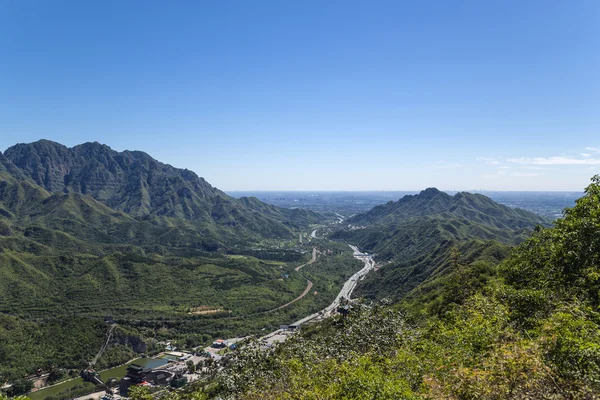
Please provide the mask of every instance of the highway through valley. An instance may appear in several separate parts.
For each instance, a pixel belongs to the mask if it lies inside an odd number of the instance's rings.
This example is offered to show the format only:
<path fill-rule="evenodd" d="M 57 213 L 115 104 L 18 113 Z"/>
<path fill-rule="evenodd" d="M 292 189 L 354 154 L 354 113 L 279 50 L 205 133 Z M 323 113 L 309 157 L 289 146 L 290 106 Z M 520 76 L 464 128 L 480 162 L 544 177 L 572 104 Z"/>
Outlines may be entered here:
<path fill-rule="evenodd" d="M 357 246 L 349 245 L 352 249 L 354 253 L 354 257 L 364 262 L 365 266 L 360 270 L 351 276 L 344 284 L 335 299 L 331 304 L 321 311 L 300 319 L 291 325 L 298 326 L 320 317 L 327 317 L 333 314 L 336 310 L 338 306 L 343 299 L 350 299 L 353 291 L 361 279 L 374 269 L 375 263 L 371 255 L 368 255 L 360 252 Z M 279 329 L 262 337 L 261 340 L 265 340 L 269 343 L 284 341 L 287 336 L 283 334 L 283 330 Z"/>

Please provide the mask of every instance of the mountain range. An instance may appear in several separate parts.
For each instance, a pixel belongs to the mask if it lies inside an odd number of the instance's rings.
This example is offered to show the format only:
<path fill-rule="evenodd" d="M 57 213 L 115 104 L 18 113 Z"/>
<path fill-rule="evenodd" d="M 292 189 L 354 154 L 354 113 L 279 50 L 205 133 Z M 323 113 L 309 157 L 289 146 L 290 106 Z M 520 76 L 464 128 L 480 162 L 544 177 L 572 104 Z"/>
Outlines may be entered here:
<path fill-rule="evenodd" d="M 251 293 L 242 309 L 253 310 L 274 307 L 292 299 L 304 284 L 300 276 L 281 284 L 279 265 L 239 258 L 234 260 L 227 257 L 227 253 L 242 253 L 266 240 L 296 240 L 299 230 L 307 231 L 309 225 L 324 221 L 327 216 L 309 210 L 280 208 L 263 203 L 255 198 L 235 199 L 215 188 L 191 171 L 179 169 L 159 162 L 143 152 L 133 151 L 118 152 L 100 143 L 87 143 L 71 148 L 49 141 L 44 140 L 29 144 L 17 144 L 0 154 L 0 311 L 25 315 L 43 315 L 51 307 L 56 315 L 78 311 L 89 314 L 108 312 L 129 314 L 131 309 L 152 310 L 166 306 L 172 311 L 183 310 L 185 305 L 212 305 L 231 308 L 244 292 Z M 302 255 L 293 251 L 272 249 L 269 256 L 289 260 L 301 259 Z"/>
<path fill-rule="evenodd" d="M 356 293 L 373 298 L 390 297 L 397 300 L 401 299 L 422 283 L 449 272 L 454 261 L 468 263 L 480 260 L 496 263 L 507 256 L 509 247 L 526 239 L 537 225 L 549 226 L 551 221 L 534 213 L 502 205 L 483 195 L 460 192 L 452 196 L 433 188 L 429 188 L 416 195 L 408 195 L 395 202 L 391 202 L 375 207 L 370 211 L 353 216 L 346 221 L 349 226 L 334 233 L 332 237 L 356 244 L 362 249 L 376 253 L 378 261 L 385 265 L 376 273 L 369 276 L 360 284 Z"/>
<path fill-rule="evenodd" d="M 142 244 L 164 243 L 165 234 L 173 245 L 185 245 L 211 250 L 224 245 L 267 237 L 280 238 L 292 238 L 294 229 L 324 220 L 324 215 L 306 210 L 290 210 L 267 205 L 256 199 L 234 199 L 214 187 L 191 171 L 177 168 L 159 162 L 145 153 L 137 151 L 118 152 L 105 145 L 97 143 L 87 143 L 70 148 L 47 140 L 42 140 L 31 144 L 18 144 L 7 149 L 0 157 L 0 213 L 26 230 L 30 226 L 40 226 L 71 234 L 85 232 L 84 237 L 102 243 L 112 242 Z"/>
<path fill-rule="evenodd" d="M 291 302 L 305 290 L 311 271 L 298 272 L 293 268 L 308 261 L 313 244 L 302 247 L 298 242 L 298 234 L 307 232 L 310 226 L 328 221 L 328 215 L 307 210 L 275 207 L 252 197 L 236 199 L 215 188 L 193 172 L 161 163 L 143 152 L 133 151 L 118 152 L 100 143 L 87 143 L 71 148 L 46 140 L 16 145 L 0 154 L 0 383 L 32 373 L 40 366 L 58 365 L 62 368 L 81 368 L 93 357 L 104 336 L 104 317 L 109 314 L 129 336 L 151 343 L 158 333 L 168 340 L 179 340 L 199 345 L 217 336 L 245 335 L 296 318 L 296 313 L 313 313 L 335 298 L 338 281 L 356 269 L 347 246 L 337 246 L 348 253 L 337 252 L 326 266 L 319 268 L 315 294 L 279 311 L 280 306 Z M 127 343 L 113 343 L 109 352 L 100 362 L 107 366 L 122 364 L 136 355 Z"/>
<path fill-rule="evenodd" d="M 129 282 L 115 288 L 143 302 L 136 285 L 139 279 L 123 267 L 122 259 L 113 254 L 136 254 L 144 260 L 134 264 L 150 278 L 163 268 L 146 269 L 148 265 L 165 265 L 155 257 L 182 257 L 173 264 L 186 265 L 185 257 L 197 255 L 214 259 L 216 250 L 236 249 L 241 253 L 267 239 L 294 239 L 299 231 L 306 231 L 310 225 L 322 223 L 330 216 L 309 210 L 275 207 L 252 197 L 233 198 L 218 190 L 193 172 L 164 164 L 139 151 L 118 152 L 100 143 L 87 143 L 70 148 L 46 139 L 34 143 L 14 145 L 0 155 L 0 249 L 4 264 L 0 274 L 4 278 L 0 288 L 4 294 L 4 309 L 9 310 L 24 300 L 19 287 L 40 295 L 28 298 L 26 302 L 33 312 L 49 300 L 42 295 L 48 291 L 55 292 L 56 304 L 63 304 L 65 297 L 80 301 L 80 296 L 65 293 L 72 289 L 74 276 L 84 276 L 76 261 L 67 271 L 44 270 L 50 258 L 77 255 L 79 264 L 85 265 L 91 287 L 102 288 L 108 275 L 120 282 Z M 461 253 L 463 262 L 482 260 L 496 262 L 506 256 L 509 247 L 526 238 L 536 225 L 549 225 L 550 221 L 533 213 L 500 205 L 486 196 L 461 192 L 451 196 L 434 188 L 429 188 L 416 195 L 409 195 L 348 219 L 346 228 L 334 232 L 332 238 L 355 244 L 367 251 L 376 253 L 379 262 L 386 266 L 362 282 L 357 289 L 358 294 L 373 298 L 388 297 L 400 299 L 421 284 L 449 271 L 453 252 Z M 65 280 L 60 291 L 50 290 L 58 275 Z M 162 271 L 162 281 L 172 281 L 174 271 Z M 266 280 L 274 278 L 273 271 L 253 274 Z M 97 268 L 92 256 L 104 259 Z M 240 272 L 235 267 L 231 276 Z"/>
<path fill-rule="evenodd" d="M 485 196 L 462 193 L 451 196 L 432 188 L 346 219 L 345 226 L 331 235 L 342 244 L 321 237 L 298 250 L 297 236 L 318 226 L 331 228 L 341 224 L 328 224 L 333 215 L 306 210 L 276 207 L 253 197 L 231 198 L 191 171 L 174 168 L 138 151 L 117 152 L 100 143 L 87 143 L 70 148 L 47 140 L 14 146 L 0 154 L 0 339 L 0 356 L 11 363 L 0 363 L 0 375 L 15 377 L 34 371 L 44 360 L 77 369 L 96 350 L 82 345 L 77 353 L 57 342 L 22 338 L 80 335 L 90 327 L 87 318 L 96 321 L 109 314 L 135 335 L 156 335 L 157 326 L 163 326 L 163 339 L 193 340 L 198 346 L 212 335 L 246 335 L 317 311 L 332 301 L 343 282 L 358 268 L 346 243 L 356 244 L 363 250 L 375 253 L 381 268 L 361 282 L 352 296 L 403 298 L 436 294 L 436 279 L 452 274 L 459 264 L 485 263 L 494 264 L 506 256 L 511 246 L 525 238 L 535 226 L 549 224 L 548 220 L 528 212 L 501 206 Z M 304 291 L 309 277 L 317 289 L 291 307 L 273 313 L 267 312 L 291 301 Z M 316 262 L 297 272 L 294 267 L 307 262 L 313 246 L 320 247 L 321 255 Z M 95 324 L 90 337 L 102 338 L 102 324 Z M 115 357 L 109 364 L 125 362 L 132 352 L 125 352 L 123 357 Z"/>

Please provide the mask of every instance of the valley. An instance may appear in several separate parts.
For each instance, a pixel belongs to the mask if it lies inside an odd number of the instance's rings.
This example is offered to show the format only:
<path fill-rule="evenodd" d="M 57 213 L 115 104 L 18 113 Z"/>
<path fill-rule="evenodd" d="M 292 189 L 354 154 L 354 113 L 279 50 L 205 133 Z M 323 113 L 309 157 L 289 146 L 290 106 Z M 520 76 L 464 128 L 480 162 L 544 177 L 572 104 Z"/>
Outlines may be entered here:
<path fill-rule="evenodd" d="M 433 187 L 362 210 L 343 202 L 340 207 L 286 208 L 264 202 L 255 197 L 231 197 L 191 172 L 166 165 L 141 152 L 117 152 L 102 144 L 88 143 L 70 148 L 48 141 L 15 145 L 0 155 L 0 360 L 0 380 L 13 395 L 27 392 L 33 382 L 58 385 L 30 393 L 33 399 L 68 399 L 102 387 L 83 383 L 77 377 L 82 370 L 89 378 L 98 370 L 102 379 L 109 374 L 126 375 L 123 366 L 137 360 L 160 360 L 175 349 L 186 357 L 201 357 L 201 373 L 189 372 L 190 390 L 210 384 L 226 392 L 218 378 L 245 362 L 246 355 L 258 350 L 257 360 L 266 360 L 278 346 L 292 349 L 308 335 L 324 335 L 336 325 L 370 320 L 369 312 L 390 306 L 421 325 L 512 279 L 503 272 L 517 250 L 534 235 L 554 228 L 555 220 L 523 209 L 505 206 L 482 194 L 463 192 L 448 194 Z M 213 349 L 210 344 L 221 338 L 243 338 L 229 341 L 236 346 Z M 171 365 L 182 375 L 189 366 L 182 360 Z M 349 343 L 369 337 L 367 333 L 360 339 L 348 334 Z M 164 390 L 165 384 L 154 384 L 157 391 Z"/>
<path fill-rule="evenodd" d="M 355 246 L 350 246 L 354 252 L 353 256 L 365 263 L 365 267 L 350 277 L 344 284 L 334 300 L 329 306 L 318 312 L 310 315 L 290 324 L 292 326 L 300 328 L 303 324 L 313 321 L 318 321 L 333 316 L 336 308 L 343 303 L 344 299 L 350 299 L 353 290 L 356 286 L 357 282 L 373 269 L 374 262 L 371 258 L 360 253 Z M 149 368 L 159 368 L 167 363 L 169 356 L 161 353 L 157 357 L 151 358 L 137 358 L 130 360 L 126 363 L 117 367 L 99 371 L 99 377 L 105 382 L 112 378 L 120 379 L 126 375 L 127 371 L 127 366 L 134 363 Z M 77 389 L 81 392 L 85 392 L 85 388 L 91 390 L 94 386 L 81 378 L 76 378 L 53 386 L 32 392 L 29 396 L 32 400 L 40 400 L 63 394 Z M 287 337 L 280 328 L 267 335 L 260 338 L 267 343 L 275 343 L 284 341 Z M 300 268 L 311 264 L 315 262 L 317 257 L 315 248 L 311 259 L 308 263 L 298 266 L 296 270 Z M 275 311 L 288 306 L 306 295 L 306 290 L 300 297 L 288 303 L 268 312 Z M 91 363 L 93 366 L 105 348 L 103 345 L 100 351 Z M 239 343 L 239 340 L 229 338 L 228 343 Z M 109 331 L 111 332 L 116 325 L 112 325 Z M 106 343 L 110 343 L 110 333 Z"/>
<path fill-rule="evenodd" d="M 121 364 L 142 354 L 155 354 L 160 351 L 159 341 L 171 340 L 183 347 L 192 347 L 222 337 L 255 333 L 266 327 L 275 327 L 321 309 L 335 298 L 341 284 L 356 269 L 351 252 L 345 246 L 323 239 L 310 238 L 311 227 L 327 225 L 332 216 L 311 211 L 282 209 L 251 198 L 236 200 L 215 189 L 191 172 L 164 165 L 141 152 L 115 152 L 107 146 L 91 143 L 69 148 L 47 140 L 28 145 L 18 145 L 0 154 L 0 353 L 0 380 L 5 383 L 36 372 L 57 369 L 72 373 L 84 367 L 93 357 L 103 339 L 106 320 L 117 322 L 118 327 L 106 351 L 98 361 L 99 369 Z M 197 313 L 199 309 L 223 310 L 215 313 Z M 305 235 L 305 244 L 298 243 L 298 234 Z M 317 248 L 325 257 L 316 261 Z M 312 268 L 296 269 L 313 261 Z"/>

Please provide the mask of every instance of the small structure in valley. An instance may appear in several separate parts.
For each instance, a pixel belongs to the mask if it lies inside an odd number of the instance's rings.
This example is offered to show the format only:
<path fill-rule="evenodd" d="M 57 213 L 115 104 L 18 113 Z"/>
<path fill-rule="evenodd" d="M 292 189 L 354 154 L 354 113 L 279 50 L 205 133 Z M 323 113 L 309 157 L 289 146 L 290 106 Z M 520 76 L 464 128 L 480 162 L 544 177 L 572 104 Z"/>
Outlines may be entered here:
<path fill-rule="evenodd" d="M 228 342 L 227 341 L 222 339 L 218 339 L 212 343 L 211 347 L 216 348 L 224 348 L 228 346 Z"/>

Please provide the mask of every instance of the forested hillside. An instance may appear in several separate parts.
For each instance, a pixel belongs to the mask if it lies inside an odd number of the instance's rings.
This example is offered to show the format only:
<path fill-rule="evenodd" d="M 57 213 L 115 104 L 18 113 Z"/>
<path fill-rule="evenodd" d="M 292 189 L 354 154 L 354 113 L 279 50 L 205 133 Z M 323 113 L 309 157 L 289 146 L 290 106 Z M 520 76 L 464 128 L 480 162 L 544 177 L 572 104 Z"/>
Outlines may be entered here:
<path fill-rule="evenodd" d="M 146 334 L 154 338 L 158 319 L 173 321 L 163 331 L 175 338 L 193 337 L 197 345 L 210 339 L 208 332 L 235 335 L 287 321 L 300 308 L 311 314 L 336 295 L 328 286 L 357 266 L 351 263 L 321 277 L 322 295 L 277 314 L 281 321 L 262 316 L 242 324 L 243 318 L 275 308 L 296 298 L 307 287 L 306 279 L 293 268 L 307 260 L 312 248 L 298 246 L 298 233 L 308 231 L 311 225 L 328 219 L 323 214 L 299 209 L 289 210 L 267 205 L 256 199 L 237 200 L 226 195 L 192 172 L 163 164 L 140 152 L 117 152 L 104 145 L 89 143 L 71 148 L 43 140 L 35 143 L 15 145 L 0 155 L 0 339 L 0 382 L 34 372 L 37 368 L 52 365 L 77 369 L 97 351 L 98 340 L 107 330 L 102 318 L 109 315 L 140 337 Z M 115 344 L 123 354 L 113 362 L 125 362 L 133 353 L 127 345 Z M 59 338 L 71 337 L 77 344 L 71 346 L 48 340 L 49 335 Z M 347 260 L 352 258 L 346 245 L 336 254 Z M 194 314 L 197 307 L 214 311 L 208 315 Z M 25 344 L 34 357 L 19 356 Z M 196 331 L 180 328 L 195 323 Z M 22 341 L 26 337 L 43 339 Z"/>
<path fill-rule="evenodd" d="M 600 178 L 596 177 L 583 198 L 549 229 L 550 221 L 526 211 L 501 206 L 485 196 L 461 193 L 451 196 L 432 188 L 352 217 L 331 235 L 339 242 L 316 238 L 300 246 L 297 234 L 305 234 L 332 216 L 299 209 L 281 209 L 252 198 L 232 199 L 192 173 L 163 165 L 142 152 L 116 152 L 96 142 L 70 148 L 43 140 L 29 145 L 17 145 L 0 155 L 0 382 L 17 380 L 37 369 L 68 368 L 74 374 L 94 355 L 106 332 L 105 315 L 120 325 L 99 367 L 123 363 L 142 351 L 155 352 L 157 340 L 175 340 L 183 347 L 197 346 L 214 338 L 252 335 L 325 308 L 361 263 L 351 257 L 347 242 L 374 253 L 381 268 L 361 282 L 352 297 L 363 297 L 345 318 L 331 318 L 305 330 L 280 348 L 267 348 L 250 342 L 241 352 L 226 359 L 224 371 L 212 370 L 207 379 L 179 393 L 164 391 L 165 398 L 341 398 L 414 398 L 449 399 L 592 398 L 600 389 L 600 360 L 598 263 L 600 251 Z M 285 309 L 276 309 L 304 292 L 308 280 L 315 283 L 309 295 Z M 321 256 L 298 272 L 295 267 L 307 262 L 314 246 Z"/>
<path fill-rule="evenodd" d="M 3 159 L 10 169 L 53 194 L 77 194 L 89 196 L 109 207 L 144 222 L 155 225 L 193 229 L 201 232 L 203 239 L 226 243 L 238 239 L 254 240 L 264 237 L 292 237 L 293 233 L 289 227 L 305 226 L 309 223 L 324 220 L 322 215 L 300 209 L 294 213 L 254 201 L 254 208 L 223 193 L 189 170 L 175 168 L 157 161 L 145 153 L 137 151 L 116 152 L 109 147 L 98 143 L 87 143 L 70 148 L 46 139 L 33 143 L 16 145 L 6 150 Z M 255 212 L 257 207 L 269 207 L 274 211 L 269 215 Z"/>
<path fill-rule="evenodd" d="M 348 223 L 352 225 L 369 225 L 378 224 L 387 225 L 411 218 L 435 215 L 465 219 L 494 228 L 516 230 L 529 227 L 533 224 L 547 223 L 547 219 L 527 211 L 516 208 L 511 208 L 496 202 L 484 195 L 465 192 L 460 192 L 452 196 L 445 193 L 435 188 L 429 188 L 415 195 L 407 195 L 396 202 L 391 202 L 375 207 L 367 213 L 359 214 L 348 219 Z"/>
<path fill-rule="evenodd" d="M 54 315 L 84 312 L 88 314 L 165 311 L 165 305 L 174 310 L 204 303 L 232 310 L 232 302 L 240 299 L 239 289 L 255 294 L 256 300 L 247 299 L 244 303 L 248 309 L 267 308 L 288 294 L 291 298 L 302 284 L 302 280 L 280 283 L 280 265 L 226 256 L 230 246 L 258 247 L 265 238 L 296 239 L 295 229 L 307 229 L 310 224 L 324 220 L 323 216 L 312 211 L 282 209 L 264 204 L 255 199 L 238 201 L 222 193 L 191 172 L 179 170 L 160 163 L 141 152 L 118 153 L 96 142 L 70 148 L 48 141 L 41 141 L 32 144 L 12 146 L 0 160 L 0 311 L 34 317 L 42 316 L 51 306 Z M 302 254 L 292 251 L 275 251 L 275 256 L 293 261 L 302 259 Z M 234 289 L 235 297 L 225 294 Z"/>
<path fill-rule="evenodd" d="M 550 225 L 549 220 L 527 211 L 510 208 L 495 202 L 486 196 L 461 192 L 451 196 L 432 187 L 416 195 L 408 195 L 397 201 L 378 206 L 366 213 L 357 215 L 347 220 L 348 226 L 335 232 L 332 237 L 356 244 L 362 249 L 376 254 L 376 260 L 383 266 L 378 272 L 369 276 L 358 288 L 357 294 L 376 299 L 389 298 L 399 300 L 423 283 L 445 274 L 454 263 L 479 261 L 496 264 L 506 256 L 511 246 L 524 240 L 537 225 Z"/>
<path fill-rule="evenodd" d="M 478 263 L 461 263 L 438 284 L 445 288 L 435 307 L 430 307 L 426 296 L 416 300 L 426 303 L 419 313 L 386 303 L 356 303 L 348 316 L 329 319 L 305 330 L 277 348 L 265 351 L 252 342 L 230 361 L 230 366 L 210 380 L 202 382 L 182 393 L 165 393 L 161 398 L 315 399 L 600 399 L 600 279 L 600 176 L 596 176 L 583 197 L 550 228 L 539 228 L 498 266 L 482 271 Z M 146 399 L 142 389 L 133 399 Z"/>

